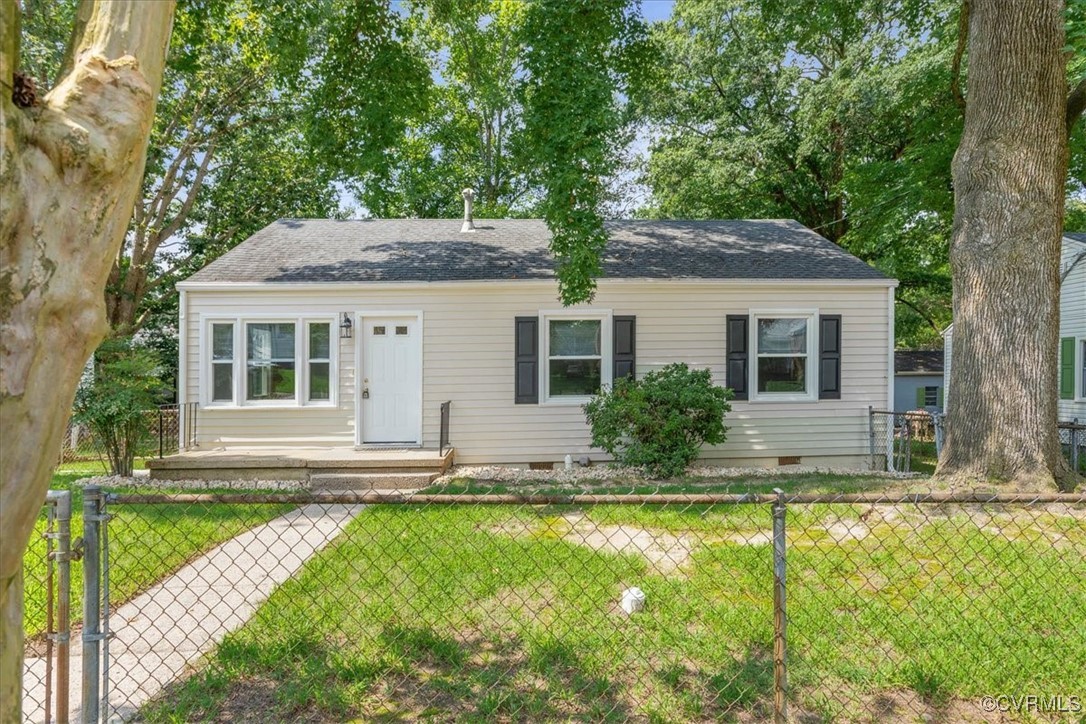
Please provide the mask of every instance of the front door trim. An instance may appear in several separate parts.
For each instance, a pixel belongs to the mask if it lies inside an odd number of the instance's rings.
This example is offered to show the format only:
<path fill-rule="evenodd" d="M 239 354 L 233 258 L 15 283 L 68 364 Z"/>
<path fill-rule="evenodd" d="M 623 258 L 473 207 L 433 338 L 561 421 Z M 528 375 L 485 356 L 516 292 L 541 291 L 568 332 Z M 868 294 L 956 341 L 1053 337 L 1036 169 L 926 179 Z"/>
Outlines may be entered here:
<path fill-rule="evenodd" d="M 423 310 L 372 309 L 355 311 L 354 315 L 355 343 L 354 347 L 355 361 L 354 370 L 355 448 L 416 447 L 422 447 L 424 402 L 423 387 L 424 361 L 424 315 Z M 418 379 L 419 401 L 418 429 L 415 441 L 402 444 L 374 443 L 366 443 L 362 438 L 363 433 L 362 406 L 362 381 L 364 377 L 364 359 L 362 346 L 364 336 L 364 322 L 366 318 L 415 318 L 419 335 L 418 351 L 419 359 L 419 370 Z"/>

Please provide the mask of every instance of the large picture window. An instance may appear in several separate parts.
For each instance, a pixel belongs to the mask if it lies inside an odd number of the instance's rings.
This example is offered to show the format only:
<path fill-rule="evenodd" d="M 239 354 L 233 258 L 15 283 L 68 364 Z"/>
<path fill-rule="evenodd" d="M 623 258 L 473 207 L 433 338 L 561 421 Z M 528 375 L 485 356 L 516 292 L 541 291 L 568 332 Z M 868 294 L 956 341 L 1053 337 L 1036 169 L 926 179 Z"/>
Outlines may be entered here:
<path fill-rule="evenodd" d="M 269 322 L 251 323 L 246 324 L 246 381 L 246 401 L 296 400 L 295 327 L 294 322 Z"/>
<path fill-rule="evenodd" d="M 756 353 L 755 378 L 755 395 L 767 398 L 806 396 L 810 394 L 810 375 L 815 372 L 810 363 L 812 334 L 810 316 L 755 316 L 755 349 Z"/>
<path fill-rule="evenodd" d="M 604 382 L 605 361 L 604 356 L 603 319 L 547 319 L 547 355 L 546 366 L 547 397 L 552 398 L 582 398 L 597 394 Z"/>

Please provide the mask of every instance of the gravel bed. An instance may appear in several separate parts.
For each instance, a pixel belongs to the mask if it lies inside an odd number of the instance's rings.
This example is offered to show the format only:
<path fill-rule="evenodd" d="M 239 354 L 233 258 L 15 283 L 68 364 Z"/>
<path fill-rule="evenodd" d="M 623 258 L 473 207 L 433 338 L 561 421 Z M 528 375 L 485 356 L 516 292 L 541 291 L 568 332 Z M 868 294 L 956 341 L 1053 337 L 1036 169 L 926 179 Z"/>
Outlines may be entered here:
<path fill-rule="evenodd" d="M 131 477 L 119 476 L 95 476 L 77 480 L 73 484 L 82 487 L 95 485 L 105 488 L 133 488 L 163 490 L 179 490 L 202 491 L 208 490 L 269 491 L 305 491 L 309 489 L 307 481 L 296 480 L 288 481 L 266 480 L 166 480 L 152 479 L 146 476 Z"/>
<path fill-rule="evenodd" d="M 578 466 L 568 469 L 557 467 L 552 470 L 535 470 L 498 466 L 456 466 L 445 475 L 435 480 L 433 484 L 442 485 L 466 479 L 493 483 L 548 482 L 566 483 L 587 482 L 667 482 L 650 479 L 640 469 L 605 465 L 594 465 L 585 467 Z M 689 477 L 704 479 L 779 478 L 798 475 L 815 474 L 870 478 L 883 478 L 895 480 L 923 477 L 920 473 L 895 473 L 841 468 L 795 465 L 772 468 L 758 467 L 693 467 L 686 472 Z"/>

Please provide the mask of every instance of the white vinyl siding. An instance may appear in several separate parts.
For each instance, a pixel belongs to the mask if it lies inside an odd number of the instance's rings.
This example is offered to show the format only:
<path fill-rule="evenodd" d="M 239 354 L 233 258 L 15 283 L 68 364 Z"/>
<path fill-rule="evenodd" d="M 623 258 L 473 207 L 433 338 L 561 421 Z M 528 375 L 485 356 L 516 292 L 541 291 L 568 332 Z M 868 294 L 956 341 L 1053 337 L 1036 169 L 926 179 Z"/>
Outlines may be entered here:
<path fill-rule="evenodd" d="M 452 401 L 450 436 L 458 464 L 558 462 L 567 454 L 604 457 L 592 447 L 580 405 L 514 405 L 514 319 L 518 316 L 541 316 L 554 306 L 555 283 L 515 281 L 475 284 L 387 285 L 344 284 L 341 288 L 308 289 L 303 286 L 225 291 L 187 288 L 187 400 L 200 400 L 201 320 L 234 316 L 283 314 L 339 318 L 343 312 L 419 309 L 425 317 L 423 348 L 423 446 L 437 446 L 440 404 Z M 766 400 L 732 403 L 733 411 L 727 416 L 728 442 L 705 452 L 703 458 L 746 464 L 775 464 L 778 457 L 800 455 L 809 464 L 862 464 L 869 452 L 867 409 L 888 407 L 890 336 L 886 284 L 707 283 L 675 281 L 603 281 L 592 305 L 563 310 L 570 315 L 637 315 L 637 376 L 676 361 L 711 370 L 716 383 L 725 384 L 725 315 L 787 307 L 842 315 L 842 399 L 805 402 Z M 209 447 L 353 446 L 355 439 L 356 364 L 361 341 L 357 331 L 349 341 L 332 335 L 333 352 L 338 354 L 338 398 L 334 405 L 287 407 L 268 410 L 229 408 L 199 410 L 199 445 Z M 610 359 L 609 318 L 605 357 Z"/>
<path fill-rule="evenodd" d="M 1058 399 L 1059 420 L 1077 419 L 1081 422 L 1086 422 L 1086 382 L 1081 378 L 1086 375 L 1083 369 L 1084 362 L 1081 355 L 1086 355 L 1083 345 L 1086 338 L 1086 260 L 1080 260 L 1073 268 L 1061 285 L 1060 326 L 1060 338 L 1074 337 L 1076 341 L 1075 347 L 1080 357 L 1076 360 L 1075 399 Z M 1069 267 L 1078 256 L 1086 251 L 1086 244 L 1065 238 L 1062 248 L 1061 270 Z"/>

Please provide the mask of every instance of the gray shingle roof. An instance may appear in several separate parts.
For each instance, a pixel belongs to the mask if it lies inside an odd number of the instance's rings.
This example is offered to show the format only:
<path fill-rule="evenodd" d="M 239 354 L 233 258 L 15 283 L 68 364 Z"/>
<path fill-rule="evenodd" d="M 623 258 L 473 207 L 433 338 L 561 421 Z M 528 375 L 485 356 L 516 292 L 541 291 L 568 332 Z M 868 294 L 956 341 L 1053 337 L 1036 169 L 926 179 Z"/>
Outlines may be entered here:
<path fill-rule="evenodd" d="M 1065 232 L 1063 235 L 1064 237 L 1083 244 L 1086 244 L 1086 233 L 1076 232 Z"/>
<path fill-rule="evenodd" d="M 399 220 L 280 220 L 271 224 L 189 278 L 192 282 L 321 282 L 501 280 L 553 278 L 554 260 L 548 248 L 550 234 L 543 220 L 477 220 L 475 233 L 461 233 L 459 219 L 407 219 Z M 886 279 L 881 273 L 818 234 L 790 220 L 701 221 L 608 221 L 609 242 L 603 263 L 605 278 L 777 279 Z"/>
<path fill-rule="evenodd" d="M 912 349 L 914 350 L 895 350 L 895 373 L 918 373 L 941 374 L 944 368 L 944 350 L 940 349 L 930 350 Z"/>

